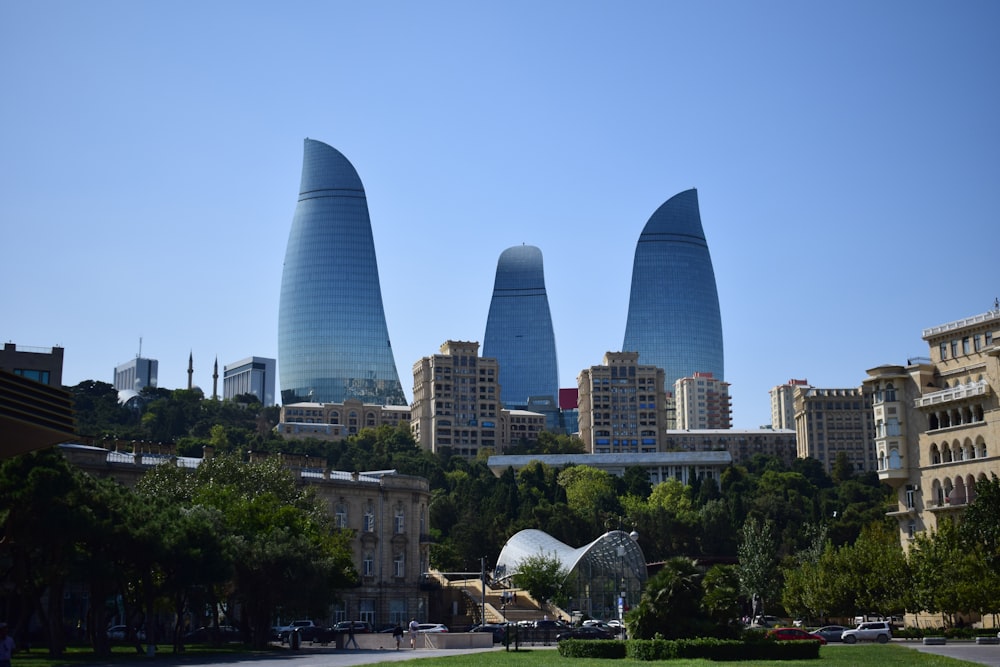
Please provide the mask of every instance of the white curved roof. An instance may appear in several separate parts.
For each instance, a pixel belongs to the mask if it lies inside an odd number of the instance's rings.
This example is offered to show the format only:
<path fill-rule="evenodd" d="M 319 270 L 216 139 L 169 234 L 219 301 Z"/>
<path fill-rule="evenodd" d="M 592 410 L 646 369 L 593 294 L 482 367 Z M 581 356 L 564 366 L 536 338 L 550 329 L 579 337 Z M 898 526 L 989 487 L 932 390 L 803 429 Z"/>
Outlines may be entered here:
<path fill-rule="evenodd" d="M 505 544 L 498 557 L 496 575 L 497 579 L 508 579 L 518 573 L 521 563 L 528 557 L 541 555 L 554 556 L 561 562 L 568 576 L 575 572 L 584 565 L 591 571 L 615 572 L 622 568 L 641 582 L 645 582 L 647 575 L 644 556 L 637 542 L 626 533 L 619 530 L 607 532 L 585 546 L 574 548 L 537 529 L 527 529 L 514 534 Z"/>

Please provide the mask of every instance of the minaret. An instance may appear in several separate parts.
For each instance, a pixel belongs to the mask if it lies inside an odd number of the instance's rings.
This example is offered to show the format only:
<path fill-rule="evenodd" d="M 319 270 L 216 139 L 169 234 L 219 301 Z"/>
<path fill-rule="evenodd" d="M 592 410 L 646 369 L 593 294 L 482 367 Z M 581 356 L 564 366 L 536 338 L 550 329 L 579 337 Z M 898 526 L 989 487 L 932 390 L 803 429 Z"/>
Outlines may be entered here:
<path fill-rule="evenodd" d="M 193 350 L 189 355 L 189 365 L 187 373 L 188 373 L 188 382 L 187 389 L 190 390 L 193 388 Z"/>
<path fill-rule="evenodd" d="M 213 375 L 213 389 L 212 400 L 218 400 L 217 388 L 218 378 L 219 377 L 218 370 L 218 361 L 216 356 L 214 364 Z"/>

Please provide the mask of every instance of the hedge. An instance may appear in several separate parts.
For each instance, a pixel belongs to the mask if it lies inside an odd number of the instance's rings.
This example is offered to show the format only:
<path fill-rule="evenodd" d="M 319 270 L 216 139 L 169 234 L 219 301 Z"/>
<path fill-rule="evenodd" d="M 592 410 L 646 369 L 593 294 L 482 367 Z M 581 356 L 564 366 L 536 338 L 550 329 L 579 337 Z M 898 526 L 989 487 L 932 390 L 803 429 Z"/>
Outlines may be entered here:
<path fill-rule="evenodd" d="M 568 639 L 558 642 L 558 653 L 564 657 L 621 659 L 626 657 L 626 648 L 625 643 L 619 640 L 593 640 Z"/>
<path fill-rule="evenodd" d="M 626 658 L 645 661 L 657 661 L 677 659 L 705 659 L 717 661 L 764 660 L 797 660 L 818 659 L 820 643 L 812 641 L 744 641 L 707 638 L 672 640 L 659 639 L 647 640 L 590 640 L 568 639 L 558 643 L 559 654 L 564 657 L 617 659 Z"/>

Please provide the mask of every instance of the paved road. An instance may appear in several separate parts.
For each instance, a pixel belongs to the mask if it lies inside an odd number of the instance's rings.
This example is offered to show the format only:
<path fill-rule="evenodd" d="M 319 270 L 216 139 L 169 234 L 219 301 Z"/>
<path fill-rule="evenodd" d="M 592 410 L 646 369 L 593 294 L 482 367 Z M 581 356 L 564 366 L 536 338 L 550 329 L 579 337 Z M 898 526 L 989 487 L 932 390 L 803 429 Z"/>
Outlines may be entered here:
<path fill-rule="evenodd" d="M 1000 645 L 978 645 L 971 641 L 950 641 L 946 645 L 936 646 L 926 646 L 917 641 L 903 641 L 895 640 L 894 643 L 911 649 L 942 656 L 959 659 L 992 667 L 1000 667 Z"/>

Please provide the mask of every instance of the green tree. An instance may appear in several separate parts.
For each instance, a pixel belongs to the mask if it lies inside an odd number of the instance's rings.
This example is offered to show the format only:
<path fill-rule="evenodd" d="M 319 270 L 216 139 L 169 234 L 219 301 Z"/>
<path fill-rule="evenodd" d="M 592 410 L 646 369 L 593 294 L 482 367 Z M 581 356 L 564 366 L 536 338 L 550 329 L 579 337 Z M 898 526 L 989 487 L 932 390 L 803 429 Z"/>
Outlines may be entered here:
<path fill-rule="evenodd" d="M 754 517 L 749 517 L 743 525 L 738 551 L 739 563 L 739 576 L 741 591 L 748 599 L 754 601 L 753 610 L 754 614 L 764 614 L 767 603 L 775 601 L 777 594 L 777 564 L 775 555 L 773 528 L 770 523 L 760 521 Z"/>
<path fill-rule="evenodd" d="M 585 521 L 590 522 L 596 532 L 600 532 L 602 527 L 602 516 L 619 513 L 620 507 L 617 497 L 615 479 L 610 473 L 586 465 L 576 465 L 565 468 L 558 475 L 558 483 L 565 491 L 567 502 L 572 511 Z"/>
<path fill-rule="evenodd" d="M 715 624 L 702 607 L 704 592 L 702 585 L 703 573 L 692 559 L 676 557 L 667 561 L 658 573 L 648 580 L 638 606 L 626 615 L 626 625 L 631 637 L 641 639 L 652 639 L 658 635 L 668 639 L 675 639 L 713 635 L 717 630 Z"/>
<path fill-rule="evenodd" d="M 552 600 L 563 593 L 563 588 L 569 572 L 555 553 L 547 554 L 541 552 L 525 557 L 520 563 L 516 572 L 512 578 L 514 585 L 527 591 L 531 597 L 540 602 L 546 602 Z"/>
<path fill-rule="evenodd" d="M 235 456 L 225 455 L 203 461 L 193 475 L 193 485 L 181 484 L 173 493 L 179 498 L 189 491 L 188 506 L 213 509 L 221 520 L 221 531 L 229 538 L 234 570 L 233 595 L 244 611 L 253 644 L 264 648 L 270 634 L 270 624 L 277 607 L 307 615 L 321 615 L 335 598 L 337 590 L 356 581 L 347 532 L 332 529 L 329 516 L 311 492 L 296 485 L 290 474 L 274 459 L 253 463 L 244 462 Z M 170 484 L 158 477 L 173 475 L 164 465 L 149 472 L 140 485 L 147 492 Z M 197 542 L 201 524 L 196 524 L 193 538 Z M 179 548 L 188 542 L 182 539 Z"/>

